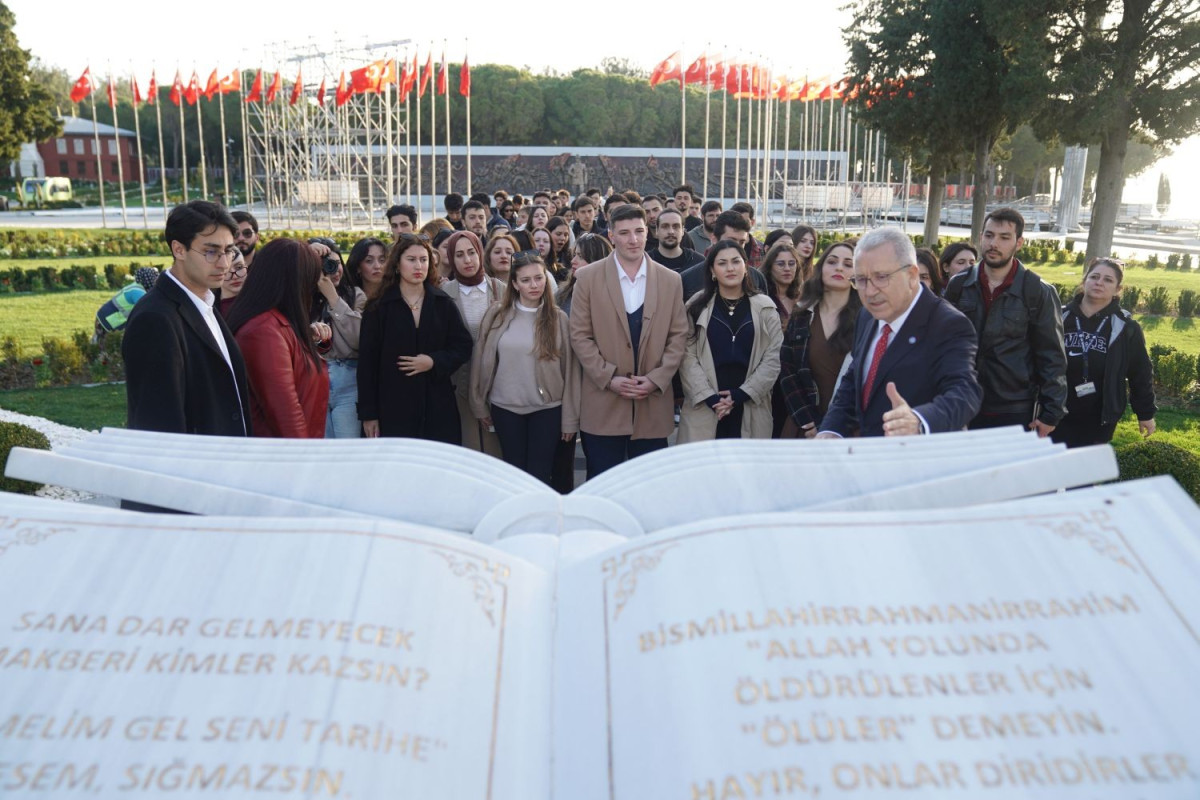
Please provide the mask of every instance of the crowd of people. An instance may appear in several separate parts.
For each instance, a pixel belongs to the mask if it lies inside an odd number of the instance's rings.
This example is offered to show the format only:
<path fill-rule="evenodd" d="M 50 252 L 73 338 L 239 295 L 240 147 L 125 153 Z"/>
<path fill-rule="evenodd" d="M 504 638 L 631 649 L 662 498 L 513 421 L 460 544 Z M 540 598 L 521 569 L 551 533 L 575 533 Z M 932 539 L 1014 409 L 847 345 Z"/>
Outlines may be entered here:
<path fill-rule="evenodd" d="M 259 248 L 259 226 L 252 214 L 199 200 L 175 207 L 165 226 L 173 264 L 161 277 L 142 275 L 97 314 L 97 336 L 123 327 L 130 428 L 190 433 L 315 438 L 412 437 L 462 445 L 503 459 L 563 492 L 573 488 L 575 437 L 581 437 L 589 478 L 635 456 L 666 447 L 672 432 L 680 443 L 725 438 L 810 438 L 921 434 L 1018 424 L 1071 446 L 1108 442 L 1130 403 L 1144 435 L 1154 433 L 1155 404 L 1146 342 L 1136 321 L 1119 304 L 1124 267 L 1114 258 L 1093 261 L 1074 300 L 1061 307 L 1057 292 L 1019 261 L 1025 222 L 1013 208 L 988 213 L 979 243 L 955 242 L 936 255 L 891 226 L 871 230 L 858 239 L 830 240 L 818 254 L 819 231 L 805 224 L 755 237 L 754 207 L 741 202 L 726 209 L 684 184 L 667 194 L 535 192 L 530 201 L 505 193 L 445 196 L 444 216 L 422 223 L 412 205 L 394 205 L 385 212 L 392 240 L 363 237 L 344 256 L 334 240 L 278 238 Z"/>

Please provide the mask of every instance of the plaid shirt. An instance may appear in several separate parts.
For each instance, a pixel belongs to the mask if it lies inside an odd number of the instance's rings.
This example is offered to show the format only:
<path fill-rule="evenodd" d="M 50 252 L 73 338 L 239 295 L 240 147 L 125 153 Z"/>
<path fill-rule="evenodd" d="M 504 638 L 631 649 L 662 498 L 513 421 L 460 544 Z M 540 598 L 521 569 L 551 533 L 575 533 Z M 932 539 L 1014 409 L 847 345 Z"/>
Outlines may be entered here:
<path fill-rule="evenodd" d="M 780 353 L 781 368 L 779 382 L 788 411 L 794 422 L 802 428 L 808 424 L 819 425 L 820 419 L 818 391 L 809 366 L 808 349 L 810 338 L 810 327 L 815 308 L 794 310 L 787 324 Z"/>

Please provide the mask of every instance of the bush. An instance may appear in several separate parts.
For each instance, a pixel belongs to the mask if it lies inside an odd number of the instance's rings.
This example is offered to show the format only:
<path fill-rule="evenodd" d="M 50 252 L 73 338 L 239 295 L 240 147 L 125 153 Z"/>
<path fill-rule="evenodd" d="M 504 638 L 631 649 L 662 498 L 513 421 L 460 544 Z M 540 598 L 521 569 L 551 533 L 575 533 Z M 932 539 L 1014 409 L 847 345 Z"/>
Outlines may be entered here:
<path fill-rule="evenodd" d="M 1082 267 L 1085 263 L 1085 252 L 1076 252 L 1074 258 L 1074 264 Z"/>
<path fill-rule="evenodd" d="M 15 447 L 23 447 L 32 449 L 49 450 L 51 445 L 45 435 L 38 431 L 25 425 L 13 422 L 0 422 L 0 465 L 6 465 L 10 451 Z M 0 474 L 0 491 L 22 494 L 32 494 L 41 488 L 40 484 L 8 478 Z"/>
<path fill-rule="evenodd" d="M 1185 289 L 1180 292 L 1177 305 L 1179 317 L 1193 317 L 1200 302 L 1200 298 L 1195 290 L 1189 289 Z"/>
<path fill-rule="evenodd" d="M 1055 288 L 1060 300 L 1060 303 L 1065 304 L 1073 298 L 1075 293 L 1075 288 L 1071 286 L 1062 284 L 1055 283 L 1051 285 Z"/>
<path fill-rule="evenodd" d="M 1067 264 L 1071 259 L 1071 255 L 1067 250 L 1055 249 L 1053 256 L 1053 262 L 1059 264 Z"/>
<path fill-rule="evenodd" d="M 1168 288 L 1161 286 L 1155 286 L 1151 288 L 1146 297 L 1145 309 L 1147 314 L 1154 315 L 1164 315 L 1168 313 L 1171 307 L 1171 301 Z"/>
<path fill-rule="evenodd" d="M 1156 387 L 1156 394 L 1177 398 L 1184 397 L 1196 379 L 1197 373 L 1197 362 L 1195 358 L 1172 347 L 1164 347 L 1154 346 L 1150 353 Z"/>
<path fill-rule="evenodd" d="M 1177 270 L 1180 266 L 1180 257 L 1178 253 L 1173 253 L 1168 256 L 1165 269 L 1170 270 Z"/>
<path fill-rule="evenodd" d="M 13 336 L 6 336 L 0 346 L 0 390 L 34 388 L 36 381 L 33 365 L 28 361 L 23 359 L 19 342 Z"/>
<path fill-rule="evenodd" d="M 1185 253 L 1182 257 L 1180 264 L 1182 270 L 1188 270 L 1192 269 L 1192 255 L 1189 253 Z"/>
<path fill-rule="evenodd" d="M 1125 286 L 1122 290 L 1120 305 L 1131 312 L 1136 311 L 1141 298 L 1141 288 L 1133 286 Z"/>
<path fill-rule="evenodd" d="M 66 385 L 77 381 L 84 377 L 84 366 L 85 362 L 84 353 L 72 342 L 53 337 L 43 337 L 43 344 L 44 359 L 49 375 L 50 385 Z"/>
<path fill-rule="evenodd" d="M 1074 252 L 1075 244 L 1075 240 L 1067 238 L 1065 242 L 1064 249 L 1068 252 Z"/>
<path fill-rule="evenodd" d="M 1160 261 L 1158 257 L 1157 253 L 1152 253 L 1145 263 L 1145 268 L 1152 270 L 1158 268 L 1160 265 Z"/>
<path fill-rule="evenodd" d="M 1163 475 L 1171 475 L 1193 499 L 1200 501 L 1200 457 L 1189 451 L 1163 441 L 1145 440 L 1122 446 L 1115 450 L 1121 481 Z"/>

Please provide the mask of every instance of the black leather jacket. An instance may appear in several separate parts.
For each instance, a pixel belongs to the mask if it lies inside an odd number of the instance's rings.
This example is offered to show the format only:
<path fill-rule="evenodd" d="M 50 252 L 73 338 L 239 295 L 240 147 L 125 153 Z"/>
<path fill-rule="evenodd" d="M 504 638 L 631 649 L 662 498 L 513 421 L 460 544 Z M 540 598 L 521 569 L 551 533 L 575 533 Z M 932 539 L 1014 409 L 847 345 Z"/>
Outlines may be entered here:
<path fill-rule="evenodd" d="M 1014 259 L 1015 275 L 1011 286 L 994 298 L 986 317 L 979 279 L 980 264 L 953 277 L 944 296 L 973 323 L 979 338 L 977 361 L 978 378 L 984 392 L 981 413 L 1032 413 L 1035 403 L 1039 405 L 1038 420 L 1054 427 L 1064 418 L 1067 395 L 1066 364 L 1060 302 L 1056 291 Z"/>

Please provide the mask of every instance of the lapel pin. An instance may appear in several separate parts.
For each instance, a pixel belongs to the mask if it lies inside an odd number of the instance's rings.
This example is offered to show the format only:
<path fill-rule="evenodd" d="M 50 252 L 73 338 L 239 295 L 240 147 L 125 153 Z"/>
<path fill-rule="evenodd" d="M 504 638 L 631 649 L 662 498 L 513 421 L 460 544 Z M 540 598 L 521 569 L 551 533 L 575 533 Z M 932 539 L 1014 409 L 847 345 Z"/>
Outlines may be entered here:
<path fill-rule="evenodd" d="M 908 343 L 911 345 L 916 343 L 916 341 L 917 341 L 915 336 L 910 336 L 908 339 Z"/>

